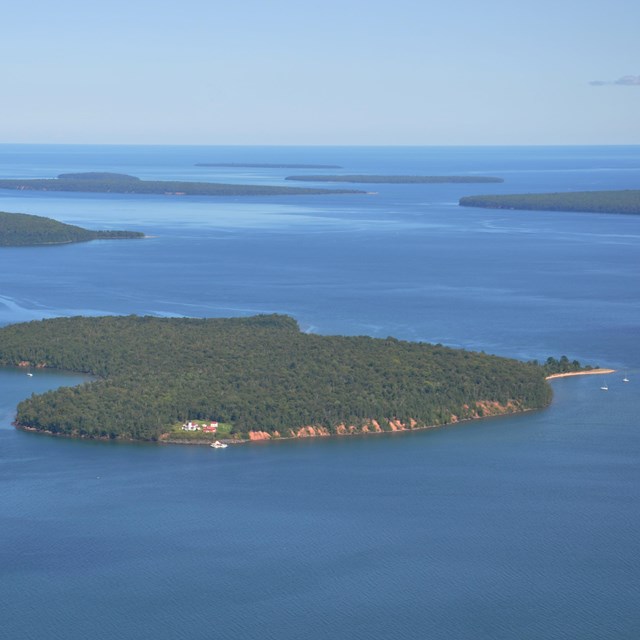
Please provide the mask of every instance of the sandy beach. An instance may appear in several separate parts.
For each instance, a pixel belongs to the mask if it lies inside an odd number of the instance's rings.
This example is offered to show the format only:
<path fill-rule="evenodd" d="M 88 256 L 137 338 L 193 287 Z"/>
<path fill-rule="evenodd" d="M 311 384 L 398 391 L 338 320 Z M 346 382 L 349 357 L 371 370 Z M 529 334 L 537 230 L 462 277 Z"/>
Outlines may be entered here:
<path fill-rule="evenodd" d="M 598 368 L 596 369 L 585 370 L 579 371 L 553 374 L 544 378 L 547 380 L 552 380 L 550 379 L 569 377 L 585 375 L 597 375 L 610 374 L 615 372 L 615 369 Z"/>

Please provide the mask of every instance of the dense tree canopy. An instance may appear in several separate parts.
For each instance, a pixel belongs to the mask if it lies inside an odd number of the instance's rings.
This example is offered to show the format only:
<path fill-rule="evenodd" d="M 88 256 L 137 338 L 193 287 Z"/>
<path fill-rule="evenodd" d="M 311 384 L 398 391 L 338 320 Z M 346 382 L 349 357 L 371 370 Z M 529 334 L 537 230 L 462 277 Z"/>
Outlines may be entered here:
<path fill-rule="evenodd" d="M 566 355 L 563 355 L 558 359 L 549 356 L 542 366 L 544 372 L 546 376 L 558 374 L 571 373 L 593 370 L 595 368 L 591 365 L 583 365 L 577 360 L 570 361 Z"/>
<path fill-rule="evenodd" d="M 0 212 L 0 246 L 26 246 L 82 242 L 98 239 L 113 239 L 141 238 L 145 235 L 139 232 L 123 231 L 92 231 L 76 226 L 62 223 L 46 217 L 24 214 Z"/>
<path fill-rule="evenodd" d="M 621 190 L 619 191 L 594 191 L 563 193 L 524 194 L 516 195 L 487 195 L 469 196 L 461 198 L 459 202 L 461 206 L 477 207 L 499 209 L 512 209 L 553 211 L 635 214 L 640 214 L 640 190 Z"/>
<path fill-rule="evenodd" d="M 77 192 L 140 194 L 220 196 L 303 195 L 344 194 L 363 192 L 347 189 L 323 189 L 260 185 L 250 185 L 197 182 L 144 180 L 124 174 L 89 172 L 90 173 L 63 174 L 53 179 L 0 179 L 0 189 Z"/>
<path fill-rule="evenodd" d="M 308 425 L 321 425 L 333 432 L 342 424 L 361 425 L 374 418 L 385 428 L 391 418 L 425 427 L 490 413 L 491 403 L 509 406 L 512 411 L 543 407 L 549 402 L 551 392 L 540 367 L 500 357 L 389 338 L 324 336 L 301 333 L 293 318 L 273 315 L 230 319 L 197 319 L 142 317 L 84 317 L 62 318 L 12 325 L 0 329 L 0 364 L 50 367 L 91 373 L 99 379 L 74 388 L 63 388 L 24 400 L 18 407 L 17 423 L 50 432 L 85 436 L 155 440 L 173 423 L 190 419 L 216 420 L 233 424 L 233 433 L 240 438 L 252 430 L 289 435 L 289 430 Z"/>

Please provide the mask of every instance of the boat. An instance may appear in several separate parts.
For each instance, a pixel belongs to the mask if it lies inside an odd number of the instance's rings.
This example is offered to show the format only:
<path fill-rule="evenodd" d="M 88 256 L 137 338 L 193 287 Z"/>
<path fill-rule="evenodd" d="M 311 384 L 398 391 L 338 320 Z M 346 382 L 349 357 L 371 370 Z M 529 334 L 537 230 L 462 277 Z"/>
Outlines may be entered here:
<path fill-rule="evenodd" d="M 601 386 L 600 389 L 603 390 L 608 391 L 608 386 L 604 385 L 606 386 Z"/>
<path fill-rule="evenodd" d="M 624 377 L 623 380 L 623 382 L 628 383 L 629 381 L 630 380 L 626 377 Z"/>
<path fill-rule="evenodd" d="M 29 372 L 26 374 L 26 375 L 30 377 L 33 377 L 33 373 Z"/>
<path fill-rule="evenodd" d="M 210 446 L 213 448 L 218 448 L 216 449 L 222 448 L 226 448 L 229 446 L 228 445 L 219 441 L 214 441 Z"/>

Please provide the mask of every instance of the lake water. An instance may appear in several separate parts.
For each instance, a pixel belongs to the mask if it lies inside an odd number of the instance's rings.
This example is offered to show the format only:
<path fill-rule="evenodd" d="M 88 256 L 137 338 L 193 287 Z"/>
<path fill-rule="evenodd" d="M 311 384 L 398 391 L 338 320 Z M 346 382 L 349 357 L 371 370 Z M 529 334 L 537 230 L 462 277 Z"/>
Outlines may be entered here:
<path fill-rule="evenodd" d="M 64 315 L 129 313 L 197 317 L 282 312 L 295 316 L 303 330 L 327 334 L 359 334 L 427 341 L 525 359 L 562 355 L 616 369 L 603 393 L 599 376 L 557 380 L 553 405 L 546 411 L 418 433 L 248 445 L 215 452 L 209 448 L 76 442 L 17 432 L 11 426 L 16 404 L 32 393 L 83 380 L 68 374 L 0 369 L 0 606 L 3 636 L 12 639 L 189 639 L 210 638 L 479 639 L 635 639 L 640 637 L 640 394 L 640 216 L 519 212 L 458 208 L 459 197 L 473 194 L 640 188 L 640 147 L 389 148 L 307 147 L 157 147 L 0 145 L 0 177 L 52 177 L 70 171 L 114 171 L 151 179 L 176 179 L 283 185 L 286 175 L 320 172 L 289 169 L 195 167 L 198 162 L 341 164 L 343 173 L 498 175 L 506 180 L 500 185 L 367 185 L 370 195 L 220 198 L 0 192 L 0 210 L 38 214 L 86 227 L 138 229 L 153 237 L 138 241 L 105 241 L 46 248 L 0 249 L 0 324 Z"/>

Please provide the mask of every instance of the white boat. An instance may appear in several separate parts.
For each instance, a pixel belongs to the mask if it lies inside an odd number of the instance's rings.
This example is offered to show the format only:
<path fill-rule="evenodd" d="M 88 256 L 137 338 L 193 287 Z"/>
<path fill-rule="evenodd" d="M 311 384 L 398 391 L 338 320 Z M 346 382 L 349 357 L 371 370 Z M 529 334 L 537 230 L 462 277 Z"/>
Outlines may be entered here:
<path fill-rule="evenodd" d="M 608 386 L 601 386 L 600 389 L 603 390 L 608 391 Z"/>
<path fill-rule="evenodd" d="M 26 375 L 30 377 L 33 377 L 33 373 L 29 372 L 26 374 Z"/>
<path fill-rule="evenodd" d="M 623 380 L 623 382 L 628 383 L 629 381 L 630 380 L 626 377 L 624 377 Z"/>
<path fill-rule="evenodd" d="M 216 449 L 223 448 L 227 448 L 228 446 L 227 444 L 219 442 L 220 441 L 216 441 L 209 445 L 213 448 L 218 448 Z"/>

